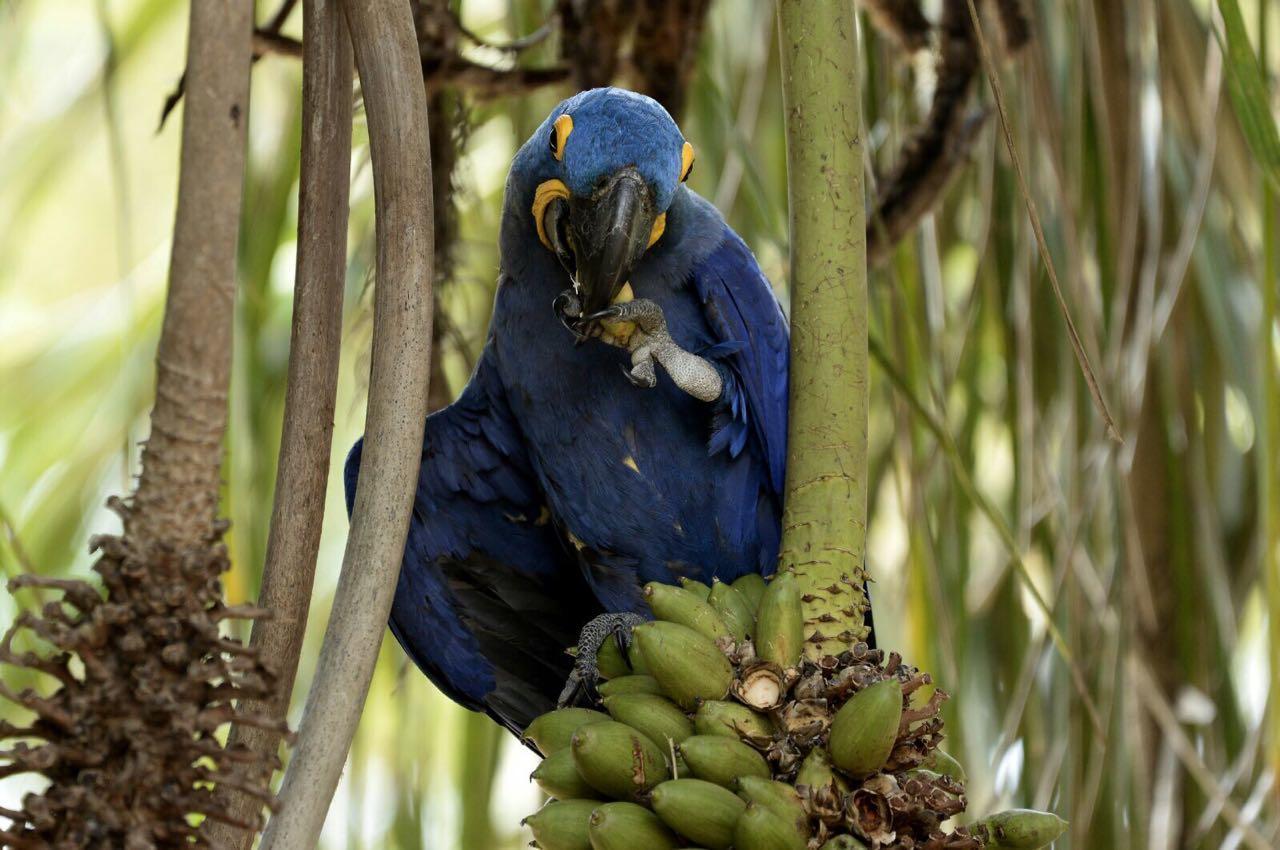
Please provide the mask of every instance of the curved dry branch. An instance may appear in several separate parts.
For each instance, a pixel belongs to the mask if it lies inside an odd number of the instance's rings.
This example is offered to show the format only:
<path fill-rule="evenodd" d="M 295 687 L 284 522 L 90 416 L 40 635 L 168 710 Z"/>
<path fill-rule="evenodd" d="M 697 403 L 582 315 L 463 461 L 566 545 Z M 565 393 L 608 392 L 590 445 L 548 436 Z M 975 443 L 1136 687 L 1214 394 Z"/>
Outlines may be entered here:
<path fill-rule="evenodd" d="M 940 201 L 952 179 L 967 161 L 971 146 L 986 118 L 984 112 L 965 117 L 980 62 L 974 37 L 964 0 L 946 0 L 938 25 L 939 55 L 936 86 L 929 112 L 923 123 L 902 146 L 896 167 L 881 183 L 875 208 L 867 227 L 868 256 L 871 266 L 883 265 L 898 245 Z"/>
<path fill-rule="evenodd" d="M 272 660 L 277 676 L 273 697 L 247 706 L 247 710 L 284 722 L 294 682 L 309 608 L 324 511 L 339 364 L 343 292 L 345 282 L 352 116 L 352 53 L 346 25 L 336 0 L 306 0 L 304 5 L 303 126 L 297 257 L 288 380 L 274 503 L 259 603 L 275 615 L 255 623 L 250 644 Z M 229 792 L 227 802 L 233 820 L 212 825 L 207 830 L 215 843 L 248 850 L 255 833 L 236 828 L 234 822 L 253 823 L 263 803 L 251 795 Z M 281 736 L 272 728 L 235 726 L 230 741 L 268 758 L 276 754 Z"/>
<path fill-rule="evenodd" d="M 431 333 L 433 233 L 427 109 L 411 12 L 405 0 L 347 1 L 343 6 L 357 62 L 369 125 L 377 212 L 378 269 L 371 374 L 361 488 L 357 490 L 349 537 L 334 605 L 294 753 L 280 793 L 281 811 L 268 824 L 261 848 L 314 848 L 360 716 L 387 621 L 408 527 L 420 457 L 427 398 Z"/>

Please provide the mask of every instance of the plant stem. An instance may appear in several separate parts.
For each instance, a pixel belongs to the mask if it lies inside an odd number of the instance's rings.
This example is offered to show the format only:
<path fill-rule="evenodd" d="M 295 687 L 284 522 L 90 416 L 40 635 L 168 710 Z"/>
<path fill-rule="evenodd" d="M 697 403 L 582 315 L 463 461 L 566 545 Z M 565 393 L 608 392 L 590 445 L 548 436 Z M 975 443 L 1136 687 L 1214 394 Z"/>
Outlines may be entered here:
<path fill-rule="evenodd" d="M 308 616 L 325 503 L 336 393 L 345 278 L 352 115 L 352 50 L 338 0 L 307 0 L 304 7 L 303 128 L 298 229 L 298 244 L 288 381 L 273 509 L 258 605 L 271 610 L 273 617 L 255 622 L 250 645 L 264 648 L 277 673 L 274 698 L 250 710 L 283 721 L 289 705 Z M 270 759 L 276 755 L 281 736 L 273 729 L 235 725 L 228 744 L 240 744 Z M 255 834 L 225 821 L 209 825 L 210 840 L 248 850 Z M 233 820 L 250 824 L 261 809 L 260 801 L 247 795 L 229 792 Z"/>
<path fill-rule="evenodd" d="M 1273 681 L 1280 672 L 1280 468 L 1276 461 L 1280 438 L 1280 391 L 1275 350 L 1278 290 L 1280 286 L 1280 259 L 1277 255 L 1277 201 L 1273 182 L 1264 180 L 1262 184 L 1262 215 L 1264 263 L 1261 283 L 1263 312 L 1259 335 L 1262 402 L 1265 406 L 1265 434 L 1259 442 L 1260 508 L 1263 519 L 1262 564 L 1269 611 L 1269 658 Z M 1269 762 L 1273 771 L 1280 770 L 1280 698 L 1273 692 L 1268 709 L 1268 744 Z M 1270 92 L 1268 21 L 1269 3 L 1261 2 L 1258 9 L 1259 55 L 1263 79 Z"/>
<path fill-rule="evenodd" d="M 213 537 L 219 501 L 223 439 L 227 421 L 227 394 L 230 377 L 237 246 L 244 173 L 252 25 L 252 2 L 192 3 L 186 76 L 196 84 L 183 118 L 178 198 L 163 327 L 156 355 L 156 402 L 151 414 L 151 431 L 142 454 L 142 471 L 125 524 L 125 533 L 138 548 L 157 542 L 176 552 L 205 547 Z"/>
<path fill-rule="evenodd" d="M 864 553 L 867 503 L 868 311 L 859 58 L 854 4 L 827 0 L 784 0 L 779 6 L 783 96 L 786 125 L 791 251 L 790 279 L 792 307 L 789 442 L 781 569 L 794 569 L 801 583 L 806 630 L 806 653 L 812 658 L 839 653 L 867 637 Z"/>
<path fill-rule="evenodd" d="M 338 588 L 295 749 L 280 792 L 280 810 L 269 823 L 261 844 L 262 850 L 310 850 L 315 847 L 359 721 L 385 631 L 405 544 L 420 464 L 430 368 L 432 320 L 433 215 L 426 96 L 410 6 L 402 0 L 348 0 L 342 3 L 357 63 L 368 120 L 376 203 L 377 277 L 371 371 L 363 461 Z"/>

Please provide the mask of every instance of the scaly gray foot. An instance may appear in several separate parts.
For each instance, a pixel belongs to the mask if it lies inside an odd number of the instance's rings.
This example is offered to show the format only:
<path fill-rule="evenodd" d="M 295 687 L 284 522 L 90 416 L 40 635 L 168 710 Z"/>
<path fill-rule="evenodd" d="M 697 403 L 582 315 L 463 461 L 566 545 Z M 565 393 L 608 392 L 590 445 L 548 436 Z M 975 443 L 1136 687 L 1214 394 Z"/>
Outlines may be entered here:
<path fill-rule="evenodd" d="M 720 373 L 711 362 L 680 347 L 670 335 L 661 306 L 648 299 L 637 299 L 623 303 L 619 303 L 586 317 L 586 321 L 607 320 L 633 323 L 638 331 L 628 339 L 628 347 L 631 353 L 632 367 L 628 376 L 636 386 L 651 388 L 656 385 L 655 363 L 660 364 L 674 382 L 682 391 L 699 400 L 709 402 L 717 400 L 723 391 L 723 381 Z"/>
<path fill-rule="evenodd" d="M 575 665 L 558 699 L 558 706 L 563 707 L 574 704 L 580 695 L 594 696 L 596 684 L 600 677 L 598 666 L 598 655 L 607 640 L 612 639 L 616 641 L 625 659 L 630 648 L 632 640 L 631 630 L 646 620 L 639 614 L 624 612 L 601 614 L 589 621 L 580 632 Z"/>

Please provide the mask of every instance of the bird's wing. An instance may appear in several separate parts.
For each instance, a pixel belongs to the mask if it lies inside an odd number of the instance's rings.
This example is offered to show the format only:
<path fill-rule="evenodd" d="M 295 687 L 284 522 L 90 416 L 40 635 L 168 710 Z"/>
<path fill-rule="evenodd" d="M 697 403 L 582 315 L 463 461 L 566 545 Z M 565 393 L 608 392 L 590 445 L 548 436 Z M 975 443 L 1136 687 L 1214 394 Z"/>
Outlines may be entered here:
<path fill-rule="evenodd" d="M 567 554 L 545 506 L 520 433 L 506 403 L 501 383 L 487 351 L 470 383 L 456 402 L 428 418 L 416 498 L 389 627 L 409 656 L 444 693 L 470 709 L 484 711 L 518 733 L 537 715 L 550 709 L 572 666 L 565 649 L 577 643 L 578 629 L 599 610 L 575 561 Z M 354 445 L 345 468 L 348 509 L 353 505 L 363 440 Z"/>
<path fill-rule="evenodd" d="M 774 493 L 781 496 L 784 481 L 787 426 L 789 336 L 786 319 L 769 283 L 746 244 L 726 226 L 724 240 L 691 272 L 691 281 L 703 306 L 703 314 L 718 344 L 702 354 L 725 366 L 729 374 L 717 413 L 710 445 L 712 452 L 724 450 L 736 457 L 750 441 L 754 441 L 769 472 L 769 482 Z"/>

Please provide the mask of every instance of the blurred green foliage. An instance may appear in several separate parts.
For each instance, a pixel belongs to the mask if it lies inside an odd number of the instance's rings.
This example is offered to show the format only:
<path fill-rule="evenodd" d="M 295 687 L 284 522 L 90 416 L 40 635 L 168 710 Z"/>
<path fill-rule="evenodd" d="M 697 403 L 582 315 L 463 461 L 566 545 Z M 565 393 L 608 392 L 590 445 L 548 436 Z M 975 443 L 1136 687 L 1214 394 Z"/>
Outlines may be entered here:
<path fill-rule="evenodd" d="M 948 689 L 949 748 L 968 765 L 973 811 L 1015 804 L 1054 809 L 1073 822 L 1060 848 L 1238 847 L 1277 843 L 1276 767 L 1280 767 L 1271 659 L 1280 659 L 1280 575 L 1276 574 L 1277 481 L 1275 206 L 1244 133 L 1273 111 L 1277 15 L 1266 21 L 1264 0 L 1241 0 L 1227 30 L 1210 0 L 1043 0 L 1033 5 L 1036 41 L 1003 71 L 1013 130 L 1067 299 L 1125 442 L 1107 441 L 1069 349 L 1002 142 L 988 119 L 970 165 L 939 208 L 872 278 L 873 341 L 883 367 L 872 376 L 870 555 L 878 635 Z M 182 69 L 185 7 L 160 0 L 11 0 L 0 8 L 0 560 L 5 572 L 86 573 L 88 536 L 116 527 L 103 499 L 129 490 L 146 427 L 175 193 L 179 112 L 157 132 L 159 109 Z M 484 719 L 458 710 L 432 688 L 387 640 L 352 757 L 325 831 L 325 848 L 514 848 L 526 842 L 517 821 L 536 806 L 531 756 Z M 235 566 L 226 583 L 233 601 L 252 599 L 261 572 L 283 401 L 296 227 L 300 69 L 295 59 L 269 56 L 255 68 L 225 499 Z M 693 187 L 716 202 L 754 250 L 786 301 L 786 180 L 773 11 L 765 0 L 719 0 L 704 37 L 684 129 L 699 151 Z M 449 327 L 441 346 L 451 390 L 460 388 L 483 341 L 497 267 L 495 237 L 507 164 L 517 144 L 565 91 L 471 104 L 458 181 L 457 270 L 441 295 Z M 360 115 L 355 138 L 346 333 L 334 445 L 334 470 L 362 426 L 373 244 L 371 176 Z M 909 59 L 866 25 L 866 133 L 875 168 L 883 173 L 927 105 L 933 66 L 928 54 Z M 300 710 L 337 576 L 346 526 L 338 478 L 331 487 L 313 611 L 295 702 Z M 460 11 L 470 29 L 499 42 L 535 30 L 548 2 L 463 0 Z M 1012 568 L 1018 558 L 1049 605 L 1075 670 L 1047 637 L 1046 621 Z M 1262 74 L 1232 98 L 1241 27 L 1261 59 Z M 0 785 L 0 806 L 28 787 L 15 778 Z M 1105 735 L 1097 735 L 1079 694 L 1095 704 Z M 0 620 L 33 599 L 3 597 Z"/>

